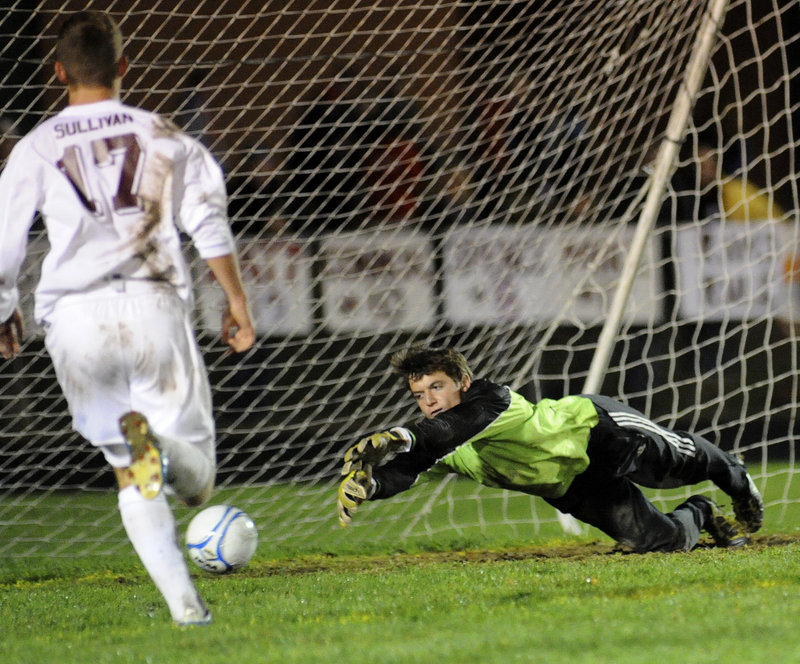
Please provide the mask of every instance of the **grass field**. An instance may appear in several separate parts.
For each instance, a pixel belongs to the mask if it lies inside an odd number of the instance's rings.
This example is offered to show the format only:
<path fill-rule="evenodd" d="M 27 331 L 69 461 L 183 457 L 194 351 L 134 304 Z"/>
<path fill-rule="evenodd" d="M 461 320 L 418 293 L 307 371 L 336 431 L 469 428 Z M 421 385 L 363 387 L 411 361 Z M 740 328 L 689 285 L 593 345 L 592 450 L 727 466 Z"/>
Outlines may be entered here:
<path fill-rule="evenodd" d="M 0 566 L 0 660 L 5 664 L 52 662 L 84 664 L 108 662 L 203 663 L 248 662 L 315 663 L 361 661 L 377 664 L 400 662 L 472 662 L 613 663 L 800 662 L 796 618 L 800 613 L 799 537 L 791 513 L 775 523 L 776 506 L 768 509 L 765 527 L 748 548 L 719 550 L 703 544 L 691 553 L 633 555 L 618 551 L 610 540 L 594 532 L 573 538 L 545 528 L 534 537 L 509 538 L 507 531 L 443 535 L 402 544 L 389 538 L 369 538 L 369 527 L 341 531 L 306 548 L 271 545 L 268 525 L 260 524 L 262 543 L 252 564 L 232 575 L 216 576 L 197 571 L 197 585 L 214 613 L 214 624 L 200 628 L 173 627 L 163 601 L 131 553 L 110 556 L 6 558 Z M 369 507 L 357 515 L 368 523 Z"/>

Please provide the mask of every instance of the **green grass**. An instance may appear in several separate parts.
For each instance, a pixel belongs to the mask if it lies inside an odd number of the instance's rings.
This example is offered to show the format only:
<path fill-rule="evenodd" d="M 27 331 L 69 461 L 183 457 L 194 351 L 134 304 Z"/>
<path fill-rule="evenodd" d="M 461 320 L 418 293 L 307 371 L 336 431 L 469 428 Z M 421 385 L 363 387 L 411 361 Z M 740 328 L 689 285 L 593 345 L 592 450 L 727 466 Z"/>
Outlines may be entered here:
<path fill-rule="evenodd" d="M 214 624 L 199 629 L 173 626 L 164 602 L 124 541 L 115 555 L 6 557 L 0 565 L 0 660 L 5 664 L 136 662 L 170 663 L 335 663 L 362 659 L 370 664 L 499 662 L 686 664 L 716 662 L 800 662 L 800 642 L 796 637 L 796 616 L 800 614 L 800 583 L 796 562 L 800 553 L 796 499 L 786 495 L 787 482 L 774 481 L 766 495 L 768 506 L 765 528 L 748 548 L 723 550 L 702 546 L 690 553 L 633 555 L 619 552 L 610 540 L 593 530 L 579 537 L 564 536 L 554 523 L 535 531 L 517 527 L 447 528 L 450 507 L 437 505 L 425 519 L 436 535 L 398 538 L 387 528 L 371 529 L 393 510 L 392 501 L 366 506 L 357 514 L 357 528 L 344 530 L 335 525 L 310 541 L 272 543 L 269 519 L 260 518 L 261 544 L 252 563 L 235 574 L 218 576 L 196 571 L 196 583 L 214 614 Z M 93 496 L 85 499 L 96 528 L 101 530 L 116 520 L 111 497 Z M 42 533 L 27 533 L 43 539 L 50 524 L 51 496 L 35 504 L 28 516 L 40 516 Z M 530 502 L 504 503 L 507 514 L 523 521 Z M 328 497 L 309 509 L 332 510 Z M 468 483 L 452 487 L 456 494 L 473 490 Z M 488 500 L 485 509 L 501 509 Z M 535 509 L 547 516 L 540 500 Z M 789 497 L 786 509 L 777 503 Z"/>
<path fill-rule="evenodd" d="M 565 545 L 555 542 L 556 552 L 544 547 L 482 552 L 399 554 L 372 557 L 317 555 L 291 560 L 256 560 L 241 572 L 223 577 L 199 573 L 196 582 L 215 614 L 215 623 L 203 628 L 174 628 L 156 590 L 132 560 L 86 560 L 82 566 L 54 564 L 48 575 L 36 570 L 29 578 L 0 584 L 0 622 L 3 626 L 3 662 L 157 662 L 321 662 L 502 662 L 595 663 L 657 662 L 661 663 L 799 661 L 800 645 L 796 638 L 796 617 L 800 611 L 800 582 L 795 569 L 800 543 L 759 544 L 740 550 L 698 549 L 691 553 L 634 555 L 612 552 L 610 545 Z"/>

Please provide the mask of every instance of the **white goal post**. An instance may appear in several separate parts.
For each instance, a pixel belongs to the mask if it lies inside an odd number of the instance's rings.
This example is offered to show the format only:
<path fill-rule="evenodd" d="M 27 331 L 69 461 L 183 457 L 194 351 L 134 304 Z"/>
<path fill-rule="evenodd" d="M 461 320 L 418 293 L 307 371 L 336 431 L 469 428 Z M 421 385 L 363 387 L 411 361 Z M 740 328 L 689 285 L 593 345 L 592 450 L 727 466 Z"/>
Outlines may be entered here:
<path fill-rule="evenodd" d="M 340 531 L 335 515 L 335 490 L 342 452 L 362 435 L 415 417 L 413 404 L 387 363 L 392 352 L 414 341 L 456 345 L 468 356 L 477 374 L 508 384 L 533 399 L 595 390 L 624 401 L 669 427 L 694 430 L 744 457 L 767 498 L 767 524 L 788 529 L 799 501 L 794 446 L 798 433 L 800 285 L 797 154 L 800 108 L 800 7 L 791 0 L 629 0 L 618 2 L 575 0 L 335 0 L 269 1 L 97 0 L 91 7 L 110 11 L 121 25 L 132 67 L 124 79 L 123 101 L 165 114 L 212 150 L 225 170 L 230 199 L 229 211 L 256 317 L 258 345 L 242 358 L 227 355 L 217 339 L 220 293 L 187 244 L 196 282 L 196 326 L 210 372 L 218 427 L 219 497 L 246 509 L 270 544 L 309 548 L 322 538 L 409 540 L 533 535 L 560 518 L 539 499 L 450 480 L 425 484 L 395 498 L 363 507 L 350 530 Z M 28 335 L 20 357 L 0 364 L 0 551 L 14 557 L 118 553 L 128 548 L 113 506 L 113 477 L 97 454 L 74 433 L 39 332 L 31 318 L 33 286 L 48 242 L 36 223 L 20 285 Z M 54 37 L 64 12 L 85 8 L 78 0 L 19 1 L 0 6 L 0 167 L 15 140 L 66 102 L 52 75 Z M 666 506 L 686 495 L 677 491 L 653 495 Z"/>

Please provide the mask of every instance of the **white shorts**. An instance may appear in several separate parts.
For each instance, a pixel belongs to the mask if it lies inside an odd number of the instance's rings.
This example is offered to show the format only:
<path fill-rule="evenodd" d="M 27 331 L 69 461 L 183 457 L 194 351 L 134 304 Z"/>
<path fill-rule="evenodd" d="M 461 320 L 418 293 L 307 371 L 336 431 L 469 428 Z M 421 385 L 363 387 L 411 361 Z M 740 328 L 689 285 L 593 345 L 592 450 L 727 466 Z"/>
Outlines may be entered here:
<path fill-rule="evenodd" d="M 70 410 L 74 429 L 102 451 L 112 467 L 124 467 L 130 464 L 130 457 L 119 429 L 118 420 L 126 412 L 134 410 L 145 414 L 155 434 L 191 443 L 214 462 L 215 432 L 207 373 L 190 324 L 187 305 L 170 286 L 151 282 L 130 282 L 124 282 L 124 292 L 111 285 L 88 293 L 65 296 L 57 304 L 47 323 L 45 343 Z"/>

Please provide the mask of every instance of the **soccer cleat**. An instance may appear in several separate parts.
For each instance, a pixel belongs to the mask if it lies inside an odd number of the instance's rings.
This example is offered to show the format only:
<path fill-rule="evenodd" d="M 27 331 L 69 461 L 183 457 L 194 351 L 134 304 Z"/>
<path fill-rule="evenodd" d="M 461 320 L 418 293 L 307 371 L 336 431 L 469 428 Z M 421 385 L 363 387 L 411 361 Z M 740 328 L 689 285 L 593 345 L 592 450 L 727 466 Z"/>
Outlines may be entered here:
<path fill-rule="evenodd" d="M 150 430 L 147 420 L 141 413 L 131 411 L 120 418 L 119 423 L 121 432 L 130 451 L 132 459 L 127 472 L 132 484 L 136 486 L 144 498 L 152 499 L 160 494 L 166 474 L 166 458 L 161 449 L 160 443 Z"/>
<path fill-rule="evenodd" d="M 182 619 L 174 621 L 177 626 L 203 626 L 211 624 L 212 620 L 211 614 L 204 606 L 200 609 L 194 607 L 186 609 Z"/>
<path fill-rule="evenodd" d="M 762 526 L 764 514 L 764 504 L 763 499 L 752 478 L 748 472 L 747 476 L 748 486 L 748 490 L 746 494 L 732 500 L 732 507 L 737 520 L 743 527 L 746 531 L 751 533 L 759 530 Z"/>
<path fill-rule="evenodd" d="M 744 546 L 749 543 L 749 538 L 737 522 L 724 515 L 720 509 L 710 500 L 708 502 L 711 509 L 710 515 L 707 519 L 704 528 L 711 536 L 716 546 L 726 548 L 732 548 Z"/>

